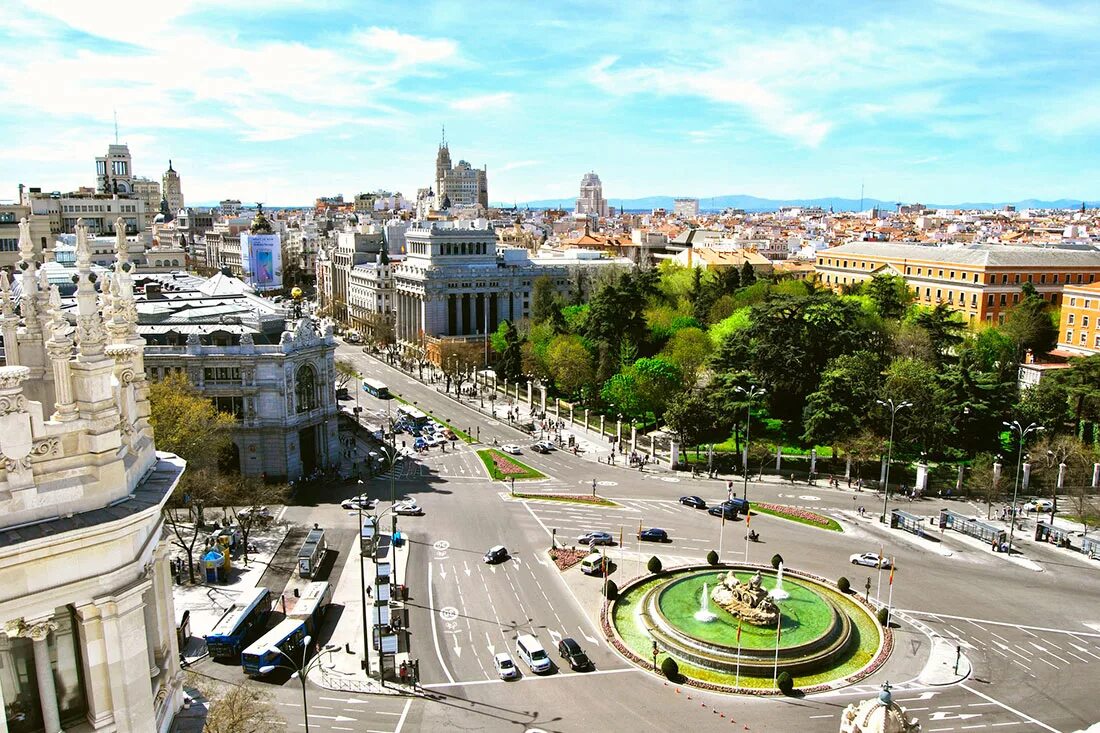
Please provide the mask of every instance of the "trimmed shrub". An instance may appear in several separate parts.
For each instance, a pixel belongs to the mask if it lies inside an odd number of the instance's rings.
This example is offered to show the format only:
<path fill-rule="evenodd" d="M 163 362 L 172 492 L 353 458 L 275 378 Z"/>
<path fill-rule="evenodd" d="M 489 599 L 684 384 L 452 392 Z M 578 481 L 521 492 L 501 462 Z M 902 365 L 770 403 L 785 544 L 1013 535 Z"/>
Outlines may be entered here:
<path fill-rule="evenodd" d="M 660 665 L 661 670 L 665 677 L 671 681 L 675 681 L 679 679 L 679 673 L 678 664 L 675 659 L 667 655 Z"/>
<path fill-rule="evenodd" d="M 849 580 L 846 577 L 842 576 L 837 580 L 836 586 L 841 592 L 846 594 L 850 592 L 851 585 Z"/>
<path fill-rule="evenodd" d="M 604 595 L 609 600 L 615 600 L 617 597 L 617 585 L 613 580 L 607 579 L 604 588 Z"/>
<path fill-rule="evenodd" d="M 707 553 L 706 559 L 707 563 L 712 566 L 717 565 L 719 560 L 719 556 L 717 552 L 712 550 Z"/>
<path fill-rule="evenodd" d="M 790 694 L 794 688 L 794 683 L 790 673 L 785 670 L 780 672 L 777 678 L 777 685 L 780 691 L 786 694 Z"/>
<path fill-rule="evenodd" d="M 886 607 L 880 607 L 877 612 L 877 616 L 878 620 L 882 626 L 886 626 L 888 621 L 889 615 L 889 609 Z"/>
<path fill-rule="evenodd" d="M 662 564 L 660 560 L 657 556 L 652 556 L 647 564 L 647 568 L 650 574 L 654 574 L 659 573 L 662 568 Z"/>
<path fill-rule="evenodd" d="M 783 559 L 781 555 L 777 553 L 771 559 L 771 563 L 774 569 L 778 569 L 779 564 L 783 562 Z"/>

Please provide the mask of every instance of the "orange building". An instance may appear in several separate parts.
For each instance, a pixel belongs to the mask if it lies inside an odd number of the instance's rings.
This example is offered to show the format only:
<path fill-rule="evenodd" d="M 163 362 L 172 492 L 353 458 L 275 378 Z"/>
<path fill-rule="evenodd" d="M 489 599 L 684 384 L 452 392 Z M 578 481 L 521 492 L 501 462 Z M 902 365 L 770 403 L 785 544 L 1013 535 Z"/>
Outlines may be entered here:
<path fill-rule="evenodd" d="M 1068 286 L 1064 289 L 1061 316 L 1058 349 L 1069 354 L 1086 356 L 1100 353 L 1100 282 L 1090 285 L 1076 285 Z"/>
<path fill-rule="evenodd" d="M 965 315 L 971 326 L 982 322 L 1002 324 L 1008 311 L 1022 299 L 1022 284 L 1031 283 L 1042 297 L 1056 306 L 1061 305 L 1063 287 L 1093 284 L 1100 275 L 1100 251 L 1081 249 L 1065 249 L 979 244 L 959 246 L 941 246 L 886 242 L 851 242 L 818 252 L 815 268 L 818 281 L 836 290 L 868 280 L 878 274 L 892 274 L 904 277 L 919 305 L 932 306 L 944 301 Z"/>

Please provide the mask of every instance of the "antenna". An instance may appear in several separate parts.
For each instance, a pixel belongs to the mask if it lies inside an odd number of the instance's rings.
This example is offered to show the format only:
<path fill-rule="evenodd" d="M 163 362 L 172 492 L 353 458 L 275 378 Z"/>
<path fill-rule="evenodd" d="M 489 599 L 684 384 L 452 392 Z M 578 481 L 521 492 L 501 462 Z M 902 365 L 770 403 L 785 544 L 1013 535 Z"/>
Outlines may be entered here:
<path fill-rule="evenodd" d="M 445 127 L 445 123 L 441 126 L 442 130 L 441 143 L 441 147 L 446 147 Z"/>
<path fill-rule="evenodd" d="M 864 206 L 864 185 L 861 181 L 861 186 L 860 205 L 859 209 L 862 213 Z"/>
<path fill-rule="evenodd" d="M 118 126 L 117 113 L 117 109 L 113 110 L 114 118 L 114 132 L 115 144 L 118 145 Z"/>

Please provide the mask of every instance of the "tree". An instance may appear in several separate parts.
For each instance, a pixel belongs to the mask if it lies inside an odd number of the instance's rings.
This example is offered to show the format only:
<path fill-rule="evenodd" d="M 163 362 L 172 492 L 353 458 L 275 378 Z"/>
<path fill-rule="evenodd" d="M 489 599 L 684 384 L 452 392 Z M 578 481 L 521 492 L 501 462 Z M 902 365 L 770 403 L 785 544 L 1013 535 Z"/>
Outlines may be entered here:
<path fill-rule="evenodd" d="M 362 376 L 355 365 L 350 360 L 344 359 L 338 359 L 335 361 L 336 381 L 338 387 L 345 387 L 351 379 L 360 380 Z"/>
<path fill-rule="evenodd" d="M 992 517 L 992 503 L 999 499 L 1005 480 L 1002 467 L 1002 472 L 999 477 L 993 468 L 998 459 L 996 455 L 986 452 L 977 455 L 971 464 L 970 469 L 964 476 L 964 482 L 967 489 L 974 492 L 978 498 L 984 501 L 987 507 L 987 519 Z"/>
<path fill-rule="evenodd" d="M 1052 378 L 1043 378 L 1036 385 L 1023 389 L 1013 411 L 1018 417 L 1022 425 L 1036 423 L 1043 426 L 1048 433 L 1064 433 L 1071 419 L 1069 390 L 1060 380 Z"/>
<path fill-rule="evenodd" d="M 1005 325 L 1005 331 L 1017 342 L 1020 358 L 1029 350 L 1037 356 L 1045 355 L 1057 345 L 1059 328 L 1051 316 L 1049 303 L 1039 295 L 1031 283 L 1025 283 L 1023 290 L 1025 298 L 1010 310 Z"/>
<path fill-rule="evenodd" d="M 571 335 L 558 335 L 551 341 L 547 354 L 547 361 L 551 376 L 559 389 L 565 394 L 575 397 L 585 387 L 592 383 L 595 373 L 592 357 L 579 336 Z"/>
<path fill-rule="evenodd" d="M 1051 376 L 1066 387 L 1076 427 L 1075 433 L 1081 434 L 1084 421 L 1095 422 L 1100 419 L 1100 355 L 1093 355 L 1076 360 L 1071 368 L 1062 371 Z"/>
<path fill-rule="evenodd" d="M 149 394 L 150 406 L 150 421 L 154 429 L 158 449 L 176 454 L 188 462 L 188 472 L 204 468 L 217 468 L 218 464 L 225 461 L 232 445 L 229 429 L 237 423 L 235 417 L 229 413 L 219 412 L 211 401 L 203 396 L 182 373 L 173 373 L 151 385 Z"/>
<path fill-rule="evenodd" d="M 645 410 L 650 411 L 659 416 L 663 414 L 668 399 L 683 383 L 683 377 L 680 368 L 670 360 L 659 357 L 648 357 L 636 360 L 629 368 L 635 379 L 642 398 L 642 403 Z"/>
<path fill-rule="evenodd" d="M 368 312 L 364 318 L 365 329 L 376 346 L 383 350 L 387 349 L 396 343 L 395 325 L 393 319 L 385 313 Z"/>
<path fill-rule="evenodd" d="M 678 366 L 684 376 L 684 383 L 688 388 L 696 383 L 700 368 L 707 362 L 713 349 L 713 345 L 708 335 L 699 328 L 684 328 L 675 332 L 666 346 L 663 353 L 665 357 Z"/>
<path fill-rule="evenodd" d="M 868 414 L 881 390 L 882 378 L 881 356 L 862 351 L 851 355 L 841 355 L 830 361 L 823 373 L 817 390 L 808 396 L 803 415 L 803 441 L 808 445 L 838 445 L 855 437 L 864 427 Z"/>
<path fill-rule="evenodd" d="M 916 453 L 923 449 L 931 454 L 942 449 L 951 430 L 951 425 L 946 396 L 938 382 L 936 369 L 928 363 L 914 359 L 896 359 L 886 370 L 882 394 L 897 403 L 908 401 L 910 406 L 896 412 L 894 439 L 896 444 L 901 443 L 909 453 Z M 889 431 L 890 417 L 888 408 L 881 408 L 879 424 L 880 433 L 884 438 Z M 893 454 L 899 455 L 896 446 Z"/>
<path fill-rule="evenodd" d="M 960 315 L 948 303 L 941 302 L 931 309 L 920 309 L 914 317 L 913 322 L 928 334 L 937 365 L 949 360 L 953 357 L 956 347 L 963 342 L 962 333 L 965 327 Z"/>
<path fill-rule="evenodd" d="M 285 484 L 269 484 L 255 477 L 240 477 L 239 480 L 229 481 L 220 497 L 223 506 L 239 509 L 236 517 L 244 549 L 243 555 L 247 564 L 249 555 L 249 538 L 253 529 L 267 524 L 271 517 L 261 512 L 267 506 L 284 504 L 289 494 L 289 487 Z"/>
<path fill-rule="evenodd" d="M 680 676 L 678 664 L 674 658 L 670 656 L 666 656 L 661 663 L 661 673 L 669 680 L 675 682 L 679 680 Z"/>
<path fill-rule="evenodd" d="M 450 391 L 451 382 L 454 383 L 456 393 L 460 393 L 462 386 L 483 363 L 483 348 L 482 344 L 453 340 L 444 340 L 440 346 L 440 365 L 446 380 L 446 390 Z"/>
<path fill-rule="evenodd" d="M 721 418 L 716 408 L 714 393 L 702 390 L 689 390 L 678 394 L 669 400 L 664 416 L 665 423 L 679 438 L 682 447 L 687 447 L 721 440 L 728 436 L 732 427 L 730 423 Z"/>
<path fill-rule="evenodd" d="M 753 266 L 746 260 L 742 266 L 740 273 L 740 285 L 743 289 L 749 287 L 755 283 L 757 279 Z"/>
<path fill-rule="evenodd" d="M 496 373 L 499 378 L 514 382 L 521 378 L 523 365 L 522 360 L 522 347 L 515 325 L 509 321 L 503 321 L 498 330 L 502 343 L 502 347 L 498 352 L 500 356 L 496 365 Z"/>
<path fill-rule="evenodd" d="M 651 556 L 647 564 L 647 570 L 652 574 L 656 574 L 662 571 L 662 563 L 660 559 L 656 556 Z"/>
<path fill-rule="evenodd" d="M 202 733 L 268 733 L 284 723 L 275 710 L 271 695 L 254 683 L 233 684 L 217 682 L 210 678 L 194 678 L 196 687 L 201 690 L 207 701 L 207 711 Z"/>
<path fill-rule="evenodd" d="M 531 318 L 534 323 L 543 323 L 549 321 L 560 306 L 552 279 L 547 276 L 541 276 L 535 279 L 533 286 L 531 305 Z"/>
<path fill-rule="evenodd" d="M 872 300 L 880 316 L 886 319 L 900 319 L 905 313 L 913 299 L 912 293 L 903 277 L 889 274 L 878 274 L 865 284 L 865 290 Z"/>
<path fill-rule="evenodd" d="M 717 272 L 719 289 L 722 294 L 732 294 L 742 286 L 740 272 L 738 268 L 733 266 L 729 266 L 721 268 Z"/>

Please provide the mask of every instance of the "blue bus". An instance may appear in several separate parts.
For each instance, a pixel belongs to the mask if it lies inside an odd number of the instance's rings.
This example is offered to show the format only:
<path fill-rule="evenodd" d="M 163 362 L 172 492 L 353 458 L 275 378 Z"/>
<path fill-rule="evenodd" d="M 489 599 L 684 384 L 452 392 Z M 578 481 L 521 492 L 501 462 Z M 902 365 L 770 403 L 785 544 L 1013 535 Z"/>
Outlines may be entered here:
<path fill-rule="evenodd" d="M 211 631 L 205 638 L 210 656 L 216 659 L 237 658 L 241 652 L 255 636 L 266 625 L 271 608 L 271 592 L 266 588 L 259 587 L 241 594 L 223 614 Z"/>
<path fill-rule="evenodd" d="M 302 663 L 302 648 L 306 633 L 305 623 L 300 619 L 287 618 L 279 623 L 247 648 L 241 655 L 241 664 L 245 673 L 251 676 L 259 676 L 265 674 L 261 670 L 267 666 L 291 668 Z"/>
<path fill-rule="evenodd" d="M 390 399 L 391 395 L 386 385 L 380 381 L 372 379 L 365 379 L 362 384 L 363 390 L 375 397 L 381 399 Z"/>
<path fill-rule="evenodd" d="M 331 598 L 332 588 L 328 582 L 321 581 L 308 584 L 294 605 L 287 614 L 288 618 L 299 620 L 305 624 L 307 633 L 315 635 L 319 629 Z"/>
<path fill-rule="evenodd" d="M 402 404 L 396 409 L 399 420 L 413 427 L 419 428 L 425 425 L 428 421 L 428 416 L 423 412 L 412 406 Z"/>

